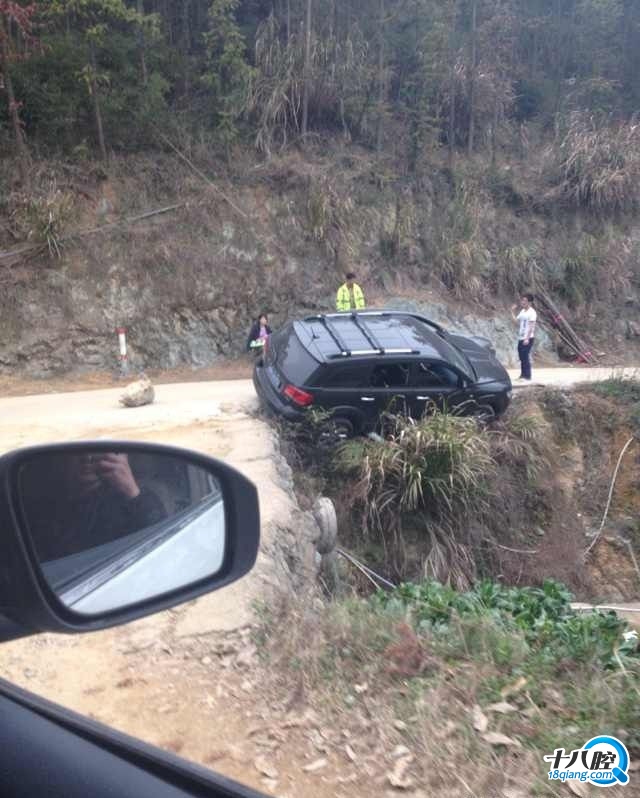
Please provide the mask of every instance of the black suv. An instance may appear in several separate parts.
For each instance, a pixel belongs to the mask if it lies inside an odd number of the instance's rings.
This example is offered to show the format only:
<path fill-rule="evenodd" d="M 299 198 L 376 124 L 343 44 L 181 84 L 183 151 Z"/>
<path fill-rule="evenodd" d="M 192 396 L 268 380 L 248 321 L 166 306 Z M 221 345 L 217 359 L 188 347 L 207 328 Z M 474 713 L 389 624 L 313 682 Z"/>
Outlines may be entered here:
<path fill-rule="evenodd" d="M 418 419 L 432 407 L 456 409 L 462 413 L 480 413 L 498 416 L 506 410 L 511 397 L 511 381 L 487 339 L 450 334 L 438 325 L 417 314 L 384 310 L 352 312 L 313 316 L 289 323 L 270 337 L 262 359 L 257 361 L 254 372 L 254 385 L 259 396 L 275 413 L 293 421 L 300 421 L 311 407 L 330 412 L 334 429 L 341 438 L 368 432 L 376 428 L 381 414 L 387 410 L 399 411 Z"/>

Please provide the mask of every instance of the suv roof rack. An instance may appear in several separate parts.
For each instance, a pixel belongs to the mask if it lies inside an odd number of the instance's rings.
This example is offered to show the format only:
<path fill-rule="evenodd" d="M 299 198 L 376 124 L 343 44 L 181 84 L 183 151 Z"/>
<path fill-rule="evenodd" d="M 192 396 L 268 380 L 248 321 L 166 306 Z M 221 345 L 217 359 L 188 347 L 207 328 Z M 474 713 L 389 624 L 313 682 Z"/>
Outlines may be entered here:
<path fill-rule="evenodd" d="M 356 315 L 360 318 L 368 316 L 374 317 L 399 316 L 414 318 L 426 324 L 439 333 L 445 333 L 446 331 L 441 325 L 433 321 L 427 317 L 415 312 L 407 311 L 384 309 L 377 310 L 371 309 L 372 310 L 355 311 L 351 311 L 350 315 Z M 325 317 L 332 318 L 344 318 L 347 314 L 343 312 L 335 312 L 337 313 L 321 314 Z"/>
<path fill-rule="evenodd" d="M 403 347 L 384 348 L 380 342 L 362 317 L 364 314 L 353 311 L 349 315 L 371 346 L 371 349 L 349 350 L 336 328 L 331 322 L 330 318 L 346 318 L 347 314 L 342 313 L 330 314 L 322 314 L 306 317 L 304 321 L 317 321 L 321 322 L 340 350 L 338 354 L 330 355 L 332 359 L 357 355 L 412 354 L 419 354 L 419 350 Z M 389 315 L 388 311 L 384 313 L 374 312 L 367 315 Z"/>
<path fill-rule="evenodd" d="M 359 328 L 374 350 L 379 350 L 384 353 L 384 348 L 376 337 L 372 330 L 368 326 L 363 318 L 355 311 L 351 313 L 351 317 L 358 328 Z"/>
<path fill-rule="evenodd" d="M 323 325 L 340 350 L 341 356 L 348 356 L 352 353 L 347 347 L 340 335 L 326 315 L 322 314 L 318 314 L 318 315 L 306 317 L 304 321 L 320 321 Z"/>

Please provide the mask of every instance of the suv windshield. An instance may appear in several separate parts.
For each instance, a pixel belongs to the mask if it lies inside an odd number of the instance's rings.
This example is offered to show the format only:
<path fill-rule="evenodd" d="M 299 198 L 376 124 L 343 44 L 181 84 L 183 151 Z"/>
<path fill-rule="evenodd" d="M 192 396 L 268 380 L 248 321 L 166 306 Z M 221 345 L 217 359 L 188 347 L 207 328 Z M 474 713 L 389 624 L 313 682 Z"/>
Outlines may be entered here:
<path fill-rule="evenodd" d="M 444 332 L 443 337 L 444 342 L 448 345 L 447 352 L 447 359 L 461 370 L 465 375 L 471 379 L 477 379 L 477 374 L 471 362 L 465 353 L 456 346 L 449 338 L 448 334 Z"/>

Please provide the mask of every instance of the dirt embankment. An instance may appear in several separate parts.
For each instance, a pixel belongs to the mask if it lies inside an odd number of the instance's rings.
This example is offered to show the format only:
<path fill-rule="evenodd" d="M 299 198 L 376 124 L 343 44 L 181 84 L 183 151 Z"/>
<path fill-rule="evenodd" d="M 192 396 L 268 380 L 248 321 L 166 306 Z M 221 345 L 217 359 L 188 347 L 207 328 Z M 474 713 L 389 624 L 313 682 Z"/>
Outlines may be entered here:
<path fill-rule="evenodd" d="M 6 257 L 26 235 L 14 218 L 30 206 L 25 197 L 9 195 L 0 211 L 0 375 L 20 374 L 30 378 L 116 368 L 119 362 L 115 328 L 127 327 L 131 361 L 134 369 L 204 368 L 242 352 L 251 320 L 266 309 L 276 326 L 297 314 L 333 309 L 335 292 L 346 270 L 356 270 L 369 304 L 419 310 L 448 326 L 491 337 L 505 361 L 514 363 L 513 328 L 508 310 L 524 276 L 543 262 L 562 276 L 562 265 L 589 240 L 581 220 L 520 216 L 491 196 L 481 175 L 468 175 L 475 199 L 470 207 L 452 213 L 456 198 L 446 173 L 437 171 L 419 184 L 374 176 L 380 167 L 366 150 L 295 155 L 252 164 L 250 155 L 224 189 L 232 204 L 175 158 L 164 153 L 113 158 L 106 180 L 103 171 L 52 162 L 43 164 L 32 190 L 52 215 L 42 223 L 54 241 L 42 241 L 42 250 L 25 259 Z M 633 231 L 620 231 L 611 242 L 603 230 L 603 254 L 616 244 L 618 280 L 605 281 L 597 312 L 579 306 L 570 311 L 554 296 L 594 347 L 625 358 L 639 340 L 634 322 L 639 301 L 628 275 L 635 268 Z M 553 343 L 540 325 L 537 347 L 553 356 Z M 73 210 L 58 219 L 56 207 L 62 193 Z M 169 208 L 169 212 L 128 221 L 154 209 Z M 617 285 L 626 299 L 621 306 L 611 298 Z M 220 164 L 207 164 L 212 173 L 221 173 Z"/>

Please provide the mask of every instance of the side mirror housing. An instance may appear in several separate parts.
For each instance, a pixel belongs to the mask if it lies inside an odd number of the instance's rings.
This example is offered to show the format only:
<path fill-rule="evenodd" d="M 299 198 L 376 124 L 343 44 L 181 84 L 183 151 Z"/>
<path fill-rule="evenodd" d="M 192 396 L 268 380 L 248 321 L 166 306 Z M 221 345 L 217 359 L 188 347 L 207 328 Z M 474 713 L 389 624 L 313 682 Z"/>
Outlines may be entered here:
<path fill-rule="evenodd" d="M 91 631 L 128 622 L 223 587 L 244 576 L 254 566 L 259 546 L 259 508 L 256 487 L 245 477 L 223 462 L 187 450 L 143 443 L 103 441 L 44 446 L 15 451 L 0 458 L 0 614 L 9 621 L 0 627 L 0 640 L 40 631 L 73 632 Z"/>

